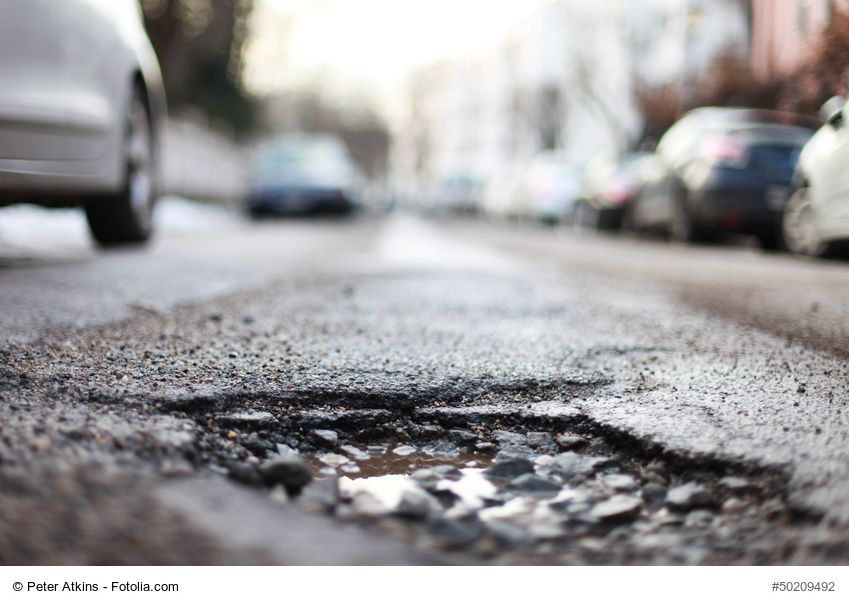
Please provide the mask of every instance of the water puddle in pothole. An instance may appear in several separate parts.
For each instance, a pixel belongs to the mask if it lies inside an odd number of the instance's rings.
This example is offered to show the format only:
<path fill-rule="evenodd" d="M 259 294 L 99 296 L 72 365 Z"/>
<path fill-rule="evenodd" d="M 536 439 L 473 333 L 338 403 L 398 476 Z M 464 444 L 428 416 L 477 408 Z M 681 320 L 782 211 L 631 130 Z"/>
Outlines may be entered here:
<path fill-rule="evenodd" d="M 318 456 L 306 457 L 316 476 L 327 475 L 334 472 L 340 477 L 356 480 L 386 476 L 408 476 L 420 471 L 445 465 L 449 465 L 455 468 L 483 469 L 492 464 L 492 456 L 475 453 L 455 453 L 448 455 L 430 452 L 405 445 L 390 447 L 377 445 L 361 449 L 350 447 L 344 449 L 340 452 L 333 452 Z"/>

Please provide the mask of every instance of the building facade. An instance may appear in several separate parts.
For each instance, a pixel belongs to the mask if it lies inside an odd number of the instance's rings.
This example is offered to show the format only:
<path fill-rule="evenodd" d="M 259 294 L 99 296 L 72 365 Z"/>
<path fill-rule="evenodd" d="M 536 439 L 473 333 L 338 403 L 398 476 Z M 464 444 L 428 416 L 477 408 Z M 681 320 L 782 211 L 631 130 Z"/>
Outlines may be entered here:
<path fill-rule="evenodd" d="M 462 175 L 487 185 L 491 196 L 505 193 L 518 172 L 543 150 L 556 150 L 575 165 L 583 165 L 600 150 L 625 151 L 638 144 L 642 126 L 634 95 L 637 84 L 657 85 L 689 79 L 709 65 L 713 57 L 730 49 L 748 58 L 750 17 L 749 3 L 739 0 L 610 0 L 603 2 L 561 0 L 545 5 L 484 46 L 466 56 L 425 69 L 412 78 L 410 116 L 395 137 L 392 162 L 393 178 L 425 196 L 442 182 Z"/>
<path fill-rule="evenodd" d="M 752 30 L 752 66 L 754 74 L 759 80 L 766 81 L 778 77 L 792 74 L 802 68 L 810 58 L 824 30 L 831 21 L 837 10 L 849 10 L 849 0 L 752 0 L 753 19 Z"/>

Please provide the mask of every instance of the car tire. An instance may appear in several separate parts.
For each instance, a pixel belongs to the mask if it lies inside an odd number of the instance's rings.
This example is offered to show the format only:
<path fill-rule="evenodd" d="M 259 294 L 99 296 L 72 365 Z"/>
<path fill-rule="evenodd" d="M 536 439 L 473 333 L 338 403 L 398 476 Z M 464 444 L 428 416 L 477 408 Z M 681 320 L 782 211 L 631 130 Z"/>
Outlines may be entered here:
<path fill-rule="evenodd" d="M 685 198 L 677 201 L 673 205 L 673 213 L 669 228 L 669 236 L 672 241 L 690 243 L 709 242 L 711 238 L 707 231 L 699 227 L 689 211 Z"/>
<path fill-rule="evenodd" d="M 146 242 L 152 233 L 153 208 L 157 197 L 156 186 L 156 156 L 154 144 L 154 135 L 150 112 L 145 93 L 141 86 L 135 86 L 126 116 L 126 128 L 123 146 L 123 153 L 125 161 L 125 178 L 121 191 L 115 195 L 98 197 L 84 205 L 92 236 L 103 246 Z"/>
<path fill-rule="evenodd" d="M 792 194 L 785 207 L 782 218 L 782 233 L 785 245 L 790 252 L 803 256 L 821 257 L 827 254 L 829 247 L 822 239 L 816 221 L 816 214 L 812 203 L 810 188 L 806 187 L 801 187 Z"/>

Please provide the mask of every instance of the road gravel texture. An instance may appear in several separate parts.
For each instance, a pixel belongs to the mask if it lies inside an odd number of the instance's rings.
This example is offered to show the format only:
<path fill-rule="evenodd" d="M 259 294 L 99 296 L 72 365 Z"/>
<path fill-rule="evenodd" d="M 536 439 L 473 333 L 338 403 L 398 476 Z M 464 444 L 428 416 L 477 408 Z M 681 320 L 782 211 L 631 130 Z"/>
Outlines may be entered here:
<path fill-rule="evenodd" d="M 475 229 L 428 227 L 405 219 L 379 233 L 374 244 L 315 266 L 225 295 L 127 308 L 122 316 L 75 327 L 56 325 L 33 338 L 7 340 L 0 351 L 0 564 L 163 564 L 366 563 L 631 564 L 845 564 L 849 555 L 849 466 L 846 364 L 840 353 L 759 325 L 750 312 L 722 309 L 721 291 L 730 287 L 707 271 L 699 281 L 677 277 L 656 263 L 647 274 L 604 261 L 610 243 L 558 239 L 545 232 L 547 256 L 540 256 L 540 237 L 521 232 L 461 239 Z M 441 509 L 376 509 L 336 476 L 347 473 L 333 453 L 358 468 L 353 452 L 364 452 L 360 465 L 403 447 L 396 461 L 418 451 L 440 469 L 434 479 L 418 476 L 416 489 L 441 500 Z M 530 461 L 523 474 L 490 479 L 495 491 L 476 510 L 455 493 L 447 502 L 437 485 L 512 460 Z M 313 487 L 332 485 L 330 498 L 313 489 L 284 491 L 262 474 L 269 464 L 296 454 L 312 462 Z"/>

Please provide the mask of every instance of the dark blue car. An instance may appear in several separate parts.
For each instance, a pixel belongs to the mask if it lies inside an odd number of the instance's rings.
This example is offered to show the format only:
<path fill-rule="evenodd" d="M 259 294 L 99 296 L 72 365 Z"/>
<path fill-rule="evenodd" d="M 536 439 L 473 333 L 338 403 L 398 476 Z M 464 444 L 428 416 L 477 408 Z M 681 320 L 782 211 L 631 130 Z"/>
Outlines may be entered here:
<path fill-rule="evenodd" d="M 766 250 L 780 246 L 782 212 L 791 191 L 791 184 L 801 148 L 809 140 L 818 124 L 816 120 L 794 114 L 745 108 L 706 107 L 692 110 L 675 123 L 660 140 L 657 150 L 644 170 L 639 196 L 632 208 L 628 224 L 638 231 L 658 231 L 680 241 L 711 241 L 724 232 L 756 236 Z"/>

